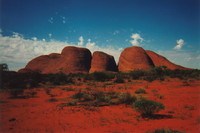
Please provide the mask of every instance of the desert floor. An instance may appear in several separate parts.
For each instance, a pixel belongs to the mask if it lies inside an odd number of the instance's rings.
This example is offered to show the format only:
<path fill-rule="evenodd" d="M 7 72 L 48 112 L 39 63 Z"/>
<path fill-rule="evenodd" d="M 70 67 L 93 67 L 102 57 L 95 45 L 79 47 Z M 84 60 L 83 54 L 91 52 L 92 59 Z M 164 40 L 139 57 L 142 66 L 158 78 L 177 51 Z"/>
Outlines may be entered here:
<path fill-rule="evenodd" d="M 134 80 L 125 83 L 117 84 L 109 82 L 84 82 L 75 84 L 59 86 L 52 86 L 41 88 L 37 88 L 26 90 L 26 92 L 38 92 L 34 97 L 26 98 L 10 98 L 11 96 L 8 91 L 0 91 L 0 132 L 5 133 L 29 133 L 94 133 L 143 133 L 161 128 L 167 128 L 182 131 L 188 133 L 200 133 L 200 81 L 191 80 L 187 81 L 176 79 L 169 79 L 164 81 L 155 81 L 151 82 Z M 145 94 L 139 94 L 143 97 L 163 103 L 165 105 L 165 109 L 156 114 L 154 118 L 151 119 L 147 118 L 142 118 L 139 113 L 134 110 L 131 105 L 126 105 L 122 104 L 96 107 L 92 106 L 85 106 L 78 103 L 76 106 L 63 106 L 72 99 L 69 98 L 81 90 L 88 89 L 101 90 L 105 92 L 113 92 L 111 91 L 120 92 L 127 91 L 133 94 L 139 88 L 145 88 L 147 93 Z"/>

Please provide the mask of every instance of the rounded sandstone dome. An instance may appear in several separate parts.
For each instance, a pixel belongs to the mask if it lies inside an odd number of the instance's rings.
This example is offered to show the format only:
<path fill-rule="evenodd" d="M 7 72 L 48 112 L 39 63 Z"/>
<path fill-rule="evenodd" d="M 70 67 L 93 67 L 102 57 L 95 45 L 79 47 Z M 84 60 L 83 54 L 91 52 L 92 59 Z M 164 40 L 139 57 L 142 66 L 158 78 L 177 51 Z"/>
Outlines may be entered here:
<path fill-rule="evenodd" d="M 91 53 L 88 49 L 84 48 L 79 48 L 71 46 L 67 47 L 66 47 L 63 49 L 61 54 L 55 53 L 50 54 L 48 55 L 44 55 L 37 57 L 33 59 L 28 63 L 24 69 L 18 71 L 21 72 L 25 72 L 34 71 L 39 72 L 44 74 L 51 73 L 59 73 L 61 72 L 66 74 L 73 73 L 85 72 L 89 72 L 91 64 Z"/>
<path fill-rule="evenodd" d="M 103 52 L 97 51 L 93 53 L 91 65 L 90 73 L 97 71 L 111 71 L 116 72 L 117 70 L 117 66 L 113 56 L 110 55 Z"/>
<path fill-rule="evenodd" d="M 119 71 L 126 72 L 140 69 L 143 70 L 148 70 L 152 67 L 154 66 L 154 65 L 151 59 L 147 54 L 143 48 L 136 46 L 132 46 L 134 47 L 130 47 L 125 49 L 124 50 L 121 54 L 119 60 L 118 67 Z"/>
<path fill-rule="evenodd" d="M 169 69 L 173 69 L 171 70 L 178 69 L 188 69 L 190 68 L 186 68 L 179 65 L 177 65 L 171 62 L 166 58 L 152 51 L 148 50 L 146 50 L 146 52 L 152 60 L 155 66 L 165 66 Z"/>
<path fill-rule="evenodd" d="M 92 60 L 91 52 L 86 48 L 80 48 L 72 46 L 67 46 L 69 47 L 65 47 L 62 51 L 61 54 L 63 59 L 62 60 L 61 68 L 64 73 L 72 73 L 85 72 L 89 72 L 91 65 L 91 58 Z"/>

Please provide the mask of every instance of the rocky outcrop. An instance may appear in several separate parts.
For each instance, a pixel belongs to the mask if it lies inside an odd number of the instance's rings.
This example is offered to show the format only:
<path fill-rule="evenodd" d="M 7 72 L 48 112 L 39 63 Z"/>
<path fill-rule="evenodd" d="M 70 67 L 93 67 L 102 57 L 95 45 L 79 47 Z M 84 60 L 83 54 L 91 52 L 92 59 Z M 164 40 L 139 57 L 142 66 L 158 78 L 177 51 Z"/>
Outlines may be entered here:
<path fill-rule="evenodd" d="M 150 57 L 148 56 L 143 48 L 135 46 L 132 47 L 131 47 L 124 49 L 124 50 L 121 54 L 119 60 L 118 67 L 119 71 L 126 72 L 134 70 L 142 69 L 143 70 L 149 70 L 150 68 L 154 66 L 154 65 Z"/>
<path fill-rule="evenodd" d="M 53 53 L 49 55 L 44 55 L 37 57 L 29 62 L 24 69 L 19 70 L 19 72 L 28 72 L 32 71 L 41 73 L 45 74 L 50 73 L 59 73 L 61 72 L 67 74 L 71 73 L 75 73 L 82 72 L 80 73 L 89 72 L 90 67 L 91 63 L 91 53 L 88 49 L 84 48 L 79 48 L 71 46 L 68 47 L 66 47 L 63 49 L 61 54 Z"/>
<path fill-rule="evenodd" d="M 120 56 L 118 64 L 118 68 L 115 62 L 114 57 L 103 52 L 97 51 L 93 53 L 93 57 L 92 58 L 91 53 L 88 49 L 84 48 L 80 48 L 72 46 L 67 46 L 69 47 L 65 47 L 62 51 L 61 54 L 55 53 L 54 53 L 47 55 L 43 55 L 35 58 L 28 63 L 25 68 L 19 70 L 18 72 L 23 73 L 27 73 L 38 72 L 43 74 L 54 73 L 59 73 L 61 72 L 66 74 L 73 73 L 86 73 L 90 72 L 91 73 L 97 71 L 111 71 L 115 72 L 119 71 L 126 72 L 140 69 L 141 70 L 148 70 L 152 67 L 157 66 L 165 66 L 169 69 L 190 69 L 175 64 L 171 62 L 164 57 L 151 51 L 147 50 L 145 51 L 143 48 L 136 46 L 131 47 L 124 49 Z"/>
<path fill-rule="evenodd" d="M 117 70 L 117 66 L 113 56 L 107 54 L 103 52 L 97 51 L 95 52 L 94 52 L 92 57 L 91 66 L 90 73 L 97 71 L 111 71 L 116 72 Z"/>
<path fill-rule="evenodd" d="M 62 54 L 62 61 L 63 61 L 61 65 L 62 71 L 62 72 L 67 73 L 72 73 L 85 72 L 89 72 L 91 65 L 91 60 L 92 58 L 91 53 L 88 49 L 84 48 L 80 48 L 74 47 L 70 46 L 72 47 L 65 47 L 62 51 L 61 56 Z"/>
<path fill-rule="evenodd" d="M 152 51 L 148 50 L 146 50 L 146 52 L 153 62 L 155 66 L 165 66 L 169 69 L 173 69 L 171 70 L 178 69 L 188 69 L 190 68 L 186 68 L 179 65 L 177 65 L 169 61 L 169 60 L 162 56 Z"/>

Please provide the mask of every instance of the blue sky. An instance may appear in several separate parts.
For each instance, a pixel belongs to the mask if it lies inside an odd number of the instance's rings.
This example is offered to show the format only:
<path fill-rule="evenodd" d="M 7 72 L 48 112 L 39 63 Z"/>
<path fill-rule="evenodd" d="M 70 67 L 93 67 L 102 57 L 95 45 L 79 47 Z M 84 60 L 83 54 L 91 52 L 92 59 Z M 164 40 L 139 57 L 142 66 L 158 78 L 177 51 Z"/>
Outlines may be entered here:
<path fill-rule="evenodd" d="M 41 54 L 48 54 L 51 52 L 58 52 L 64 47 L 70 45 L 78 45 L 84 47 L 88 47 L 91 51 L 100 50 L 107 52 L 114 55 L 117 62 L 120 53 L 124 48 L 136 45 L 143 47 L 145 49 L 152 50 L 166 57 L 173 62 L 187 67 L 198 68 L 200 69 L 200 51 L 199 47 L 200 15 L 200 4 L 199 0 L 58 0 L 1 0 L 1 7 L 0 28 L 1 30 L 0 45 L 2 51 L 0 61 L 8 63 L 11 69 L 16 70 L 26 65 L 27 61 Z M 17 56 L 13 56 L 16 51 L 21 51 L 21 55 L 17 53 Z M 26 57 L 26 53 L 30 53 L 30 56 Z"/>

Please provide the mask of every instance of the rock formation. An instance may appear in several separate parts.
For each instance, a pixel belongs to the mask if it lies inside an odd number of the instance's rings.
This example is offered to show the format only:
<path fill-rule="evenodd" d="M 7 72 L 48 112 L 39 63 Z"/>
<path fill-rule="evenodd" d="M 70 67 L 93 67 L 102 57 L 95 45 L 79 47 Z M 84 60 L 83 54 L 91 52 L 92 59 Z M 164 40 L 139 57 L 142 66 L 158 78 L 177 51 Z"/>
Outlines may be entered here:
<path fill-rule="evenodd" d="M 162 56 L 152 51 L 148 50 L 146 50 L 146 52 L 148 55 L 152 60 L 155 66 L 165 66 L 169 69 L 173 69 L 171 70 L 178 69 L 189 69 L 187 68 L 183 67 L 179 65 L 177 65 L 169 61 L 169 60 Z"/>
<path fill-rule="evenodd" d="M 61 66 L 63 66 L 60 68 L 62 68 L 64 73 L 70 73 L 85 72 L 89 72 L 89 70 L 91 66 L 91 60 L 92 58 L 91 53 L 88 49 L 84 48 L 80 48 L 74 47 L 70 46 L 72 47 L 65 47 L 62 51 L 61 55 L 63 56 L 63 62 Z"/>
<path fill-rule="evenodd" d="M 142 69 L 143 70 L 147 70 L 154 66 L 154 65 L 150 57 L 148 56 L 143 48 L 135 46 L 132 46 L 134 47 L 130 47 L 125 49 L 124 50 L 121 54 L 119 60 L 118 67 L 119 71 L 126 72 L 134 70 Z"/>
<path fill-rule="evenodd" d="M 117 70 L 116 61 L 115 63 L 114 57 L 103 52 L 97 51 L 95 52 L 94 52 L 92 57 L 91 66 L 90 73 L 97 71 L 111 71 L 116 72 Z"/>
<path fill-rule="evenodd" d="M 84 48 L 79 48 L 71 46 L 67 47 L 66 47 L 63 49 L 61 54 L 57 54 L 55 53 L 48 55 L 44 55 L 37 57 L 29 62 L 24 69 L 19 70 L 19 72 L 31 72 L 31 71 L 35 72 L 39 72 L 44 74 L 51 73 L 57 73 L 62 72 L 66 74 L 72 73 L 85 72 L 89 72 L 90 67 L 91 63 L 91 53 L 88 49 Z"/>
<path fill-rule="evenodd" d="M 190 69 L 175 64 L 171 62 L 164 57 L 153 52 L 148 50 L 145 51 L 143 48 L 136 46 L 131 47 L 124 49 L 120 56 L 118 64 L 118 69 L 117 67 L 113 56 L 107 54 L 103 52 L 97 51 L 93 53 L 93 57 L 92 58 L 91 53 L 88 49 L 84 48 L 80 48 L 72 46 L 67 46 L 69 47 L 66 47 L 62 50 L 61 54 L 55 53 L 50 54 L 48 55 L 44 55 L 37 57 L 29 62 L 26 66 L 25 68 L 19 70 L 18 72 L 23 73 L 27 73 L 38 72 L 43 74 L 54 73 L 59 73 L 61 72 L 66 74 L 73 73 L 86 73 L 90 72 L 91 73 L 97 71 L 111 71 L 115 72 L 119 71 L 126 72 L 140 69 L 143 70 L 148 70 L 152 67 L 157 66 L 165 66 L 169 69 Z"/>

